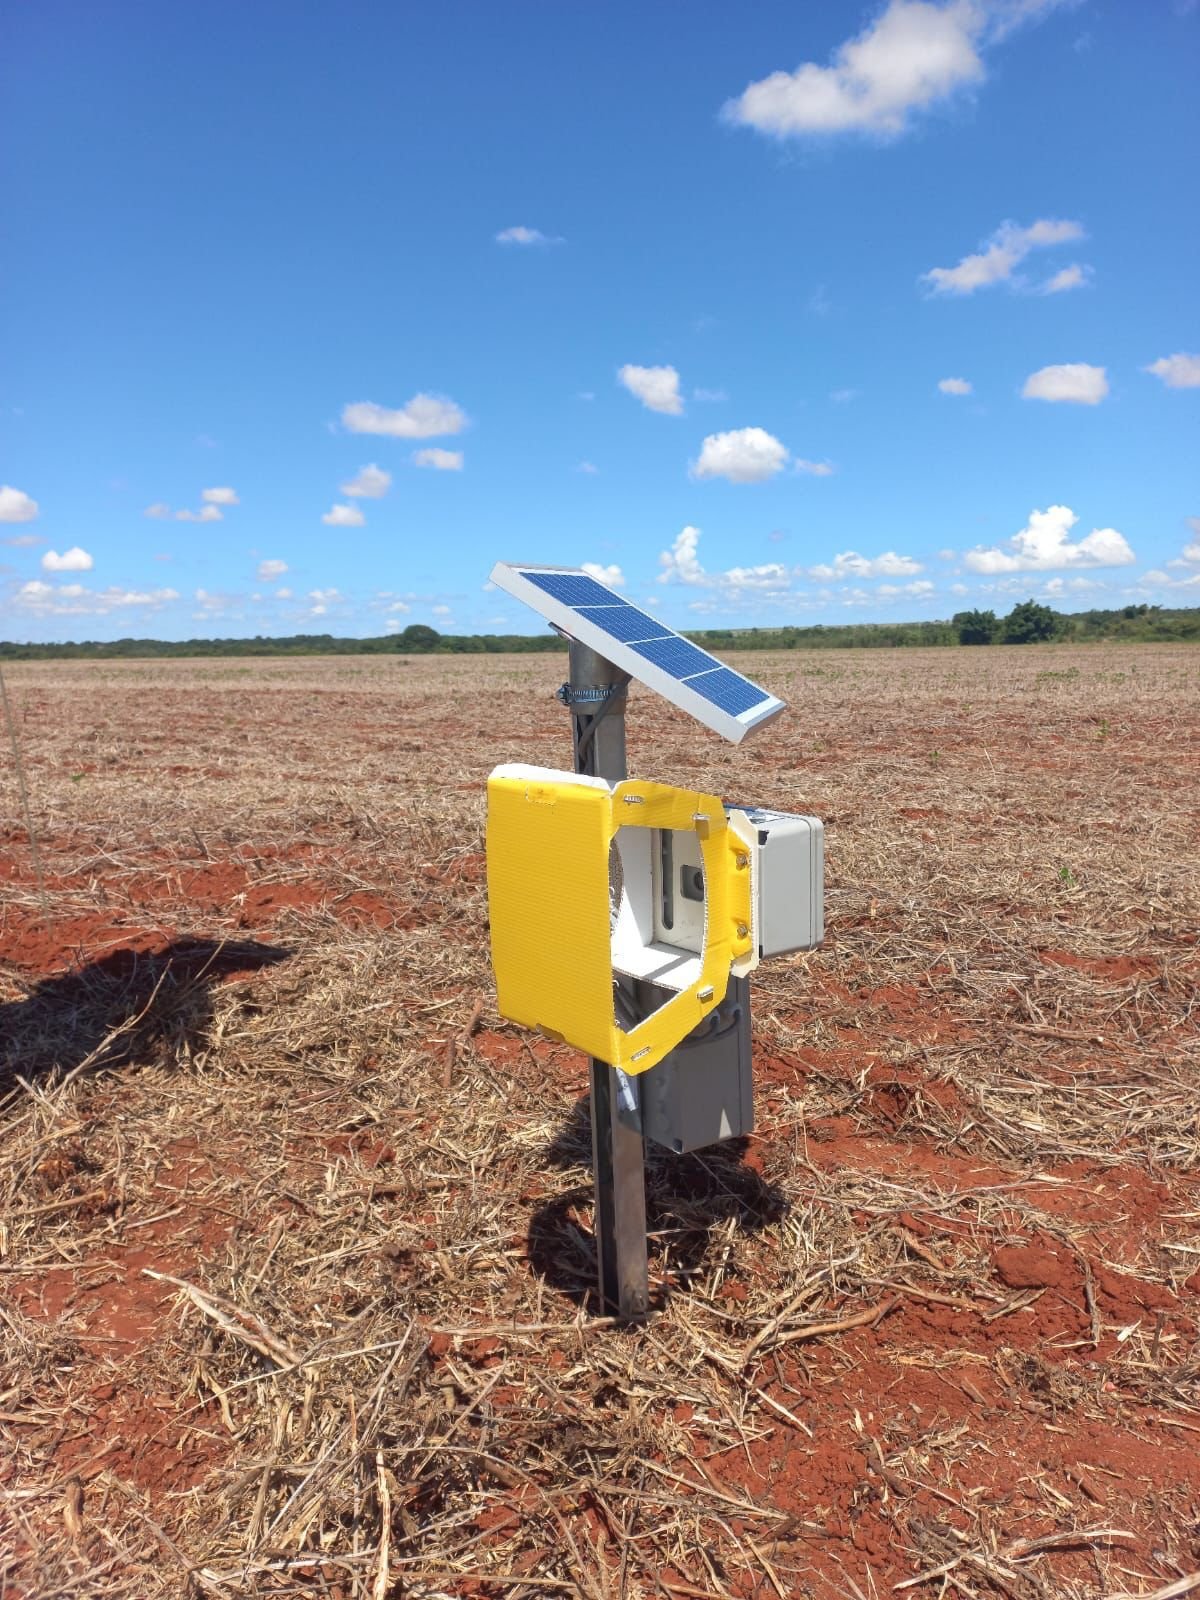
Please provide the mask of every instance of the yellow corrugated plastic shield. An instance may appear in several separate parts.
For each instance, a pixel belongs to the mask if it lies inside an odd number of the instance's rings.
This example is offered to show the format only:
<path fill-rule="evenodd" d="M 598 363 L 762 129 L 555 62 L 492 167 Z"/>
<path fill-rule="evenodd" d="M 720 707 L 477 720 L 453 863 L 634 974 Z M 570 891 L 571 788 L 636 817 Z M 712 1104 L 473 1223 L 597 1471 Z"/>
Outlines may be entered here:
<path fill-rule="evenodd" d="M 493 966 L 501 1015 L 635 1074 L 654 1066 L 725 998 L 731 963 L 751 952 L 751 876 L 746 847 L 728 826 L 722 802 L 715 796 L 662 784 L 629 780 L 613 787 L 550 770 L 500 768 L 489 778 L 486 847 Z M 690 831 L 698 833 L 706 887 L 705 941 L 697 980 L 628 1032 L 619 1026 L 614 1015 L 608 850 L 618 828 L 631 826 Z"/>

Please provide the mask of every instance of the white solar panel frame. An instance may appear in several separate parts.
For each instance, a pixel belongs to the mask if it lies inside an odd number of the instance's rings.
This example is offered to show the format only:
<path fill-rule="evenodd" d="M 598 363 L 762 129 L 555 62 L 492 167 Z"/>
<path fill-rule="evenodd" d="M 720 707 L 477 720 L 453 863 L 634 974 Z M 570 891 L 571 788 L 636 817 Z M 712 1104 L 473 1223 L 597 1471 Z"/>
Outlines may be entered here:
<path fill-rule="evenodd" d="M 559 600 L 522 576 L 526 572 L 593 578 L 581 568 L 523 563 L 498 562 L 490 573 L 491 581 L 500 589 L 528 605 L 566 635 L 586 645 L 673 704 L 734 744 L 772 720 L 785 709 L 785 703 L 763 690 L 766 699 L 736 715 L 716 705 L 683 681 L 637 653 L 630 644 L 623 643 L 590 621 L 578 608 Z M 614 604 L 633 604 L 593 577 L 612 597 Z M 667 637 L 683 637 L 654 618 Z M 755 687 L 761 687 L 740 673 L 736 674 Z M 712 656 L 715 666 L 728 666 Z"/>

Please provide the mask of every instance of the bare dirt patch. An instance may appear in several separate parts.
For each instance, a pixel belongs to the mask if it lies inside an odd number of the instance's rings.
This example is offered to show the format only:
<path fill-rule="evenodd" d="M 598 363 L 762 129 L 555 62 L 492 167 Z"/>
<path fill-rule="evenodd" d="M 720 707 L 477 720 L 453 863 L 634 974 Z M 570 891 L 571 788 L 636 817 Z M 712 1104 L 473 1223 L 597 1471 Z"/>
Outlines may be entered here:
<path fill-rule="evenodd" d="M 1183 647 L 748 656 L 744 664 L 793 704 L 791 715 L 736 752 L 636 690 L 629 719 L 631 769 L 828 819 L 828 936 L 822 951 L 765 966 L 755 982 L 757 1130 L 749 1140 L 678 1159 L 652 1152 L 648 1193 L 657 1315 L 645 1331 L 614 1330 L 594 1306 L 585 1062 L 497 1017 L 487 968 L 483 778 L 499 760 L 567 761 L 556 658 L 11 666 L 46 877 L 43 897 L 23 830 L 0 835 L 0 1589 L 14 1595 L 110 1596 L 773 1595 L 849 1600 L 891 1592 L 1088 1600 L 1154 1593 L 1200 1569 L 1200 951 L 1200 663 Z"/>

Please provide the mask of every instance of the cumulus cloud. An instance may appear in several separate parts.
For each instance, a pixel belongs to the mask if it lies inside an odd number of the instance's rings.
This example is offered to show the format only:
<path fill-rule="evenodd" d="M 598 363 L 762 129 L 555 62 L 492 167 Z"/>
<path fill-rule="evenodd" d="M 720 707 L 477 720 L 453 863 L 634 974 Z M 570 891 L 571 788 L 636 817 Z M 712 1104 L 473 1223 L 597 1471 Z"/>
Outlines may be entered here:
<path fill-rule="evenodd" d="M 877 593 L 884 597 L 893 598 L 903 595 L 907 595 L 917 598 L 926 598 L 935 592 L 935 584 L 928 580 L 915 580 L 906 584 L 900 585 L 882 583 L 877 586 Z"/>
<path fill-rule="evenodd" d="M 1187 388 L 1200 387 L 1200 354 L 1179 352 L 1168 357 L 1160 358 L 1147 366 L 1144 370 L 1160 378 L 1168 388 Z M 5 491 L 0 491 L 1 500 Z"/>
<path fill-rule="evenodd" d="M 221 506 L 235 506 L 240 503 L 238 496 L 234 489 L 228 486 L 216 486 L 202 490 L 202 500 L 209 504 Z"/>
<path fill-rule="evenodd" d="M 820 477 L 827 477 L 833 475 L 836 469 L 829 461 L 819 462 L 796 458 L 793 462 L 793 469 L 799 473 Z"/>
<path fill-rule="evenodd" d="M 274 582 L 289 570 L 288 565 L 285 561 L 278 559 L 265 559 L 258 564 L 256 576 L 260 582 Z"/>
<path fill-rule="evenodd" d="M 688 524 L 677 535 L 669 550 L 661 553 L 659 557 L 660 571 L 656 581 L 663 583 L 675 581 L 691 585 L 703 585 L 710 582 L 698 559 L 698 545 L 702 530 Z"/>
<path fill-rule="evenodd" d="M 430 468 L 439 471 L 462 471 L 464 464 L 464 456 L 462 451 L 453 451 L 438 447 L 429 447 L 414 452 L 413 459 L 417 467 Z"/>
<path fill-rule="evenodd" d="M 1187 522 L 1194 537 L 1183 549 L 1178 561 L 1170 563 L 1171 565 L 1190 564 L 1200 565 L 1200 517 L 1188 517 Z"/>
<path fill-rule="evenodd" d="M 964 296 L 1001 283 L 1007 283 L 1014 287 L 1024 287 L 1024 280 L 1014 277 L 1016 270 L 1033 250 L 1052 246 L 1082 238 L 1084 230 L 1078 222 L 1067 220 L 1041 219 L 1026 228 L 1011 222 L 1004 222 L 976 253 L 964 257 L 956 266 L 949 268 L 936 267 L 923 274 L 921 280 L 928 285 L 934 294 Z"/>
<path fill-rule="evenodd" d="M 451 606 L 444 604 L 437 604 L 431 607 L 433 615 L 444 618 L 451 615 Z"/>
<path fill-rule="evenodd" d="M 956 396 L 965 396 L 972 394 L 972 383 L 960 377 L 948 377 L 939 380 L 937 387 L 944 394 Z"/>
<path fill-rule="evenodd" d="M 791 588 L 792 574 L 787 567 L 779 563 L 766 563 L 751 567 L 737 567 L 729 569 L 720 575 L 720 582 L 732 590 L 750 590 L 765 593 L 776 593 Z"/>
<path fill-rule="evenodd" d="M 544 246 L 563 242 L 561 238 L 547 235 L 541 230 L 521 225 L 516 225 L 501 230 L 494 236 L 496 242 L 505 245 L 528 246 Z"/>
<path fill-rule="evenodd" d="M 0 485 L 0 523 L 22 523 L 36 520 L 39 514 L 39 504 L 26 493 L 9 485 Z"/>
<path fill-rule="evenodd" d="M 24 584 L 15 595 L 16 604 L 38 615 L 105 615 L 111 611 L 130 608 L 156 609 L 180 598 L 179 592 L 169 588 L 141 591 L 122 589 L 114 585 L 104 590 L 91 590 L 79 584 L 53 585 L 36 579 Z"/>
<path fill-rule="evenodd" d="M 722 477 L 733 483 L 750 483 L 764 481 L 776 475 L 788 463 L 789 451 L 779 440 L 761 428 L 749 427 L 707 436 L 703 441 L 699 457 L 691 466 L 692 476 L 699 479 Z"/>
<path fill-rule="evenodd" d="M 824 581 L 852 578 L 885 578 L 913 576 L 923 571 L 923 565 L 911 557 L 888 551 L 876 557 L 864 556 L 855 551 L 846 551 L 835 556 L 832 562 L 819 564 L 806 570 L 809 577 Z"/>
<path fill-rule="evenodd" d="M 1031 512 L 1028 524 L 1003 546 L 988 547 L 978 546 L 964 553 L 963 562 L 970 571 L 990 575 L 1008 573 L 1130 565 L 1136 560 L 1135 554 L 1122 534 L 1112 528 L 1095 529 L 1085 537 L 1072 542 L 1069 536 L 1079 517 L 1068 506 L 1054 505 L 1043 511 L 1035 509 Z"/>
<path fill-rule="evenodd" d="M 904 132 L 910 115 L 983 78 L 984 70 L 977 48 L 981 28 L 979 8 L 958 1 L 940 6 L 920 0 L 893 0 L 862 33 L 837 48 L 828 67 L 805 62 L 793 72 L 777 71 L 754 83 L 722 109 L 726 120 L 778 137 L 862 131 L 894 136 Z"/>
<path fill-rule="evenodd" d="M 328 512 L 323 515 L 321 520 L 326 525 L 338 527 L 358 527 L 364 525 L 365 519 L 363 512 L 358 506 L 354 505 L 335 503 Z"/>
<path fill-rule="evenodd" d="M 223 513 L 217 504 L 207 503 L 198 512 L 187 509 L 178 510 L 174 514 L 175 519 L 185 522 L 200 523 L 211 523 L 223 520 Z"/>
<path fill-rule="evenodd" d="M 627 582 L 620 566 L 616 564 L 605 565 L 592 562 L 584 562 L 581 569 L 599 582 L 618 589 L 624 587 Z"/>
<path fill-rule="evenodd" d="M 341 492 L 348 497 L 376 499 L 382 498 L 388 491 L 392 482 L 391 474 L 372 463 L 362 467 L 352 479 L 340 485 Z"/>
<path fill-rule="evenodd" d="M 60 554 L 53 550 L 47 551 L 41 558 L 42 568 L 49 572 L 75 572 L 92 570 L 94 564 L 93 557 L 80 547 L 74 546 Z"/>
<path fill-rule="evenodd" d="M 413 439 L 459 434 L 467 425 L 468 419 L 461 407 L 447 397 L 419 392 L 402 407 L 391 409 L 369 401 L 346 404 L 341 414 L 342 426 L 349 432 Z"/>
<path fill-rule="evenodd" d="M 161 519 L 168 518 L 171 514 L 169 505 L 160 501 L 148 505 L 144 510 L 143 515 L 152 519 Z"/>
<path fill-rule="evenodd" d="M 689 524 L 681 530 L 668 549 L 660 554 L 657 580 L 660 584 L 677 583 L 714 592 L 709 597 L 690 602 L 689 610 L 710 611 L 722 603 L 738 606 L 777 599 L 789 591 L 795 574 L 783 563 L 773 562 L 750 566 L 737 566 L 722 572 L 708 573 L 700 562 L 698 548 L 701 530 Z"/>
<path fill-rule="evenodd" d="M 1039 292 L 1044 295 L 1052 295 L 1085 286 L 1089 281 L 1091 274 L 1091 268 L 1077 264 L 1072 264 L 1061 269 L 1041 285 Z"/>
<path fill-rule="evenodd" d="M 648 409 L 664 414 L 681 415 L 684 408 L 679 386 L 680 382 L 679 374 L 673 366 L 645 367 L 627 364 L 618 369 L 618 380 Z"/>
<path fill-rule="evenodd" d="M 1047 366 L 1028 376 L 1022 390 L 1023 397 L 1051 402 L 1097 405 L 1109 394 L 1109 387 L 1105 368 L 1084 363 L 1070 363 Z"/>

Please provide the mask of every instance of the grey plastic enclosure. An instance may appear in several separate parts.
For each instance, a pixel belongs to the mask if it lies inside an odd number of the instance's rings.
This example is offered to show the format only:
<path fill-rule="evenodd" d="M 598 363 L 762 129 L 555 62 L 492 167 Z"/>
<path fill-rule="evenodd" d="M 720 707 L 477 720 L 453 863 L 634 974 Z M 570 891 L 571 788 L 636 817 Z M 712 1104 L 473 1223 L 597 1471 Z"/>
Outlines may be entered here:
<path fill-rule="evenodd" d="M 637 1084 L 643 1136 L 679 1154 L 753 1132 L 752 1058 L 750 1028 L 749 979 L 731 978 L 725 1000 L 699 1028 L 658 1064 L 629 1082 Z"/>
<path fill-rule="evenodd" d="M 755 894 L 757 898 L 759 953 L 761 958 L 817 948 L 824 936 L 824 831 L 822 821 L 816 817 L 780 812 L 764 808 L 727 806 L 727 812 L 740 812 L 756 830 Z"/>

